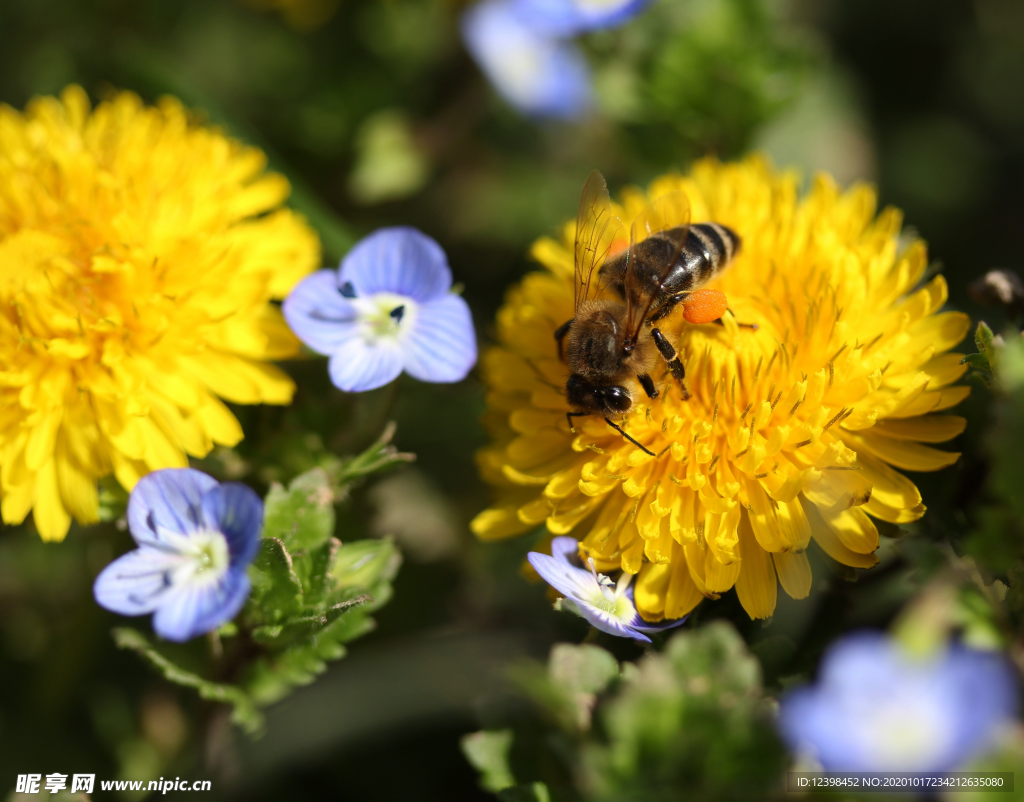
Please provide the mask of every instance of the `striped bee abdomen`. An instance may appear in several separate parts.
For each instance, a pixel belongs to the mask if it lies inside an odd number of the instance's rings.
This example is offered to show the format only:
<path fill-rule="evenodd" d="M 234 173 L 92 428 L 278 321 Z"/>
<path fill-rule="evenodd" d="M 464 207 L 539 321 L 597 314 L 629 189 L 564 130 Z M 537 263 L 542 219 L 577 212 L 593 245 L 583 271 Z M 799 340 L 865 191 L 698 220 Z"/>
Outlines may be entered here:
<path fill-rule="evenodd" d="M 666 282 L 665 288 L 674 290 L 695 289 L 707 282 L 731 262 L 740 249 L 741 241 L 737 234 L 730 229 L 717 223 L 708 222 L 692 224 L 680 258 L 683 268 L 679 277 L 683 281 L 673 282 Z M 680 286 L 685 282 L 687 286 Z"/>
<path fill-rule="evenodd" d="M 730 229 L 717 223 L 705 222 L 667 230 L 652 236 L 635 246 L 632 280 L 628 290 L 635 304 L 643 309 L 645 298 L 653 298 L 652 311 L 657 310 L 672 299 L 679 301 L 678 294 L 698 289 L 726 267 L 739 251 L 741 242 L 739 236 Z M 627 256 L 624 254 L 600 267 L 601 278 L 612 285 L 621 297 L 625 298 L 627 293 Z"/>

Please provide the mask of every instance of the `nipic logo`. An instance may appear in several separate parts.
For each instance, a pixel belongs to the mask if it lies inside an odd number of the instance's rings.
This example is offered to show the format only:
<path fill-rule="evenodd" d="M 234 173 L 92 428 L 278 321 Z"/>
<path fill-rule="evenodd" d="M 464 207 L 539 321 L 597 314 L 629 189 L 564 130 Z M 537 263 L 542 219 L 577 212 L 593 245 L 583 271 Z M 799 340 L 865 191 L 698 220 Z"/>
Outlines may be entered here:
<path fill-rule="evenodd" d="M 43 780 L 43 774 L 19 774 L 17 778 L 16 793 L 33 794 L 40 793 L 40 785 Z M 95 779 L 96 774 L 73 774 L 71 780 L 70 792 L 92 794 L 94 789 Z M 45 775 L 45 781 L 43 791 L 54 794 L 67 789 L 68 774 L 53 773 Z"/>

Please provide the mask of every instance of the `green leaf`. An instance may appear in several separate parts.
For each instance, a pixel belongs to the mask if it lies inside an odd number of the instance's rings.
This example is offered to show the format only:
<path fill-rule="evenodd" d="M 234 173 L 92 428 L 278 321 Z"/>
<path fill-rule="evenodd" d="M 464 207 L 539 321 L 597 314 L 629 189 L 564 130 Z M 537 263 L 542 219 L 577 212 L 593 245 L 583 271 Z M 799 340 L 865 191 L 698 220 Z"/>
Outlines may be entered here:
<path fill-rule="evenodd" d="M 345 653 L 344 647 L 334 639 L 326 637 L 301 643 L 259 659 L 252 664 L 243 683 L 247 691 L 258 704 L 265 705 L 278 701 L 289 693 L 295 686 L 309 684 L 326 669 L 326 661 L 340 659 Z"/>
<path fill-rule="evenodd" d="M 336 589 L 355 588 L 364 588 L 374 596 L 374 609 L 382 604 L 382 594 L 377 591 L 376 586 L 383 582 L 389 582 L 395 575 L 401 563 L 401 556 L 392 539 L 367 539 L 344 544 L 338 551 L 329 573 Z"/>
<path fill-rule="evenodd" d="M 355 482 L 361 478 L 401 464 L 407 463 L 415 460 L 415 455 L 398 451 L 391 443 L 396 429 L 396 423 L 390 422 L 378 440 L 361 454 L 355 457 L 340 461 L 334 470 L 336 483 L 342 488 Z"/>
<path fill-rule="evenodd" d="M 113 477 L 106 477 L 99 482 L 99 520 L 106 522 L 115 521 L 126 515 L 128 499 L 128 494 Z"/>
<path fill-rule="evenodd" d="M 233 705 L 232 720 L 246 731 L 252 733 L 258 731 L 262 725 L 262 718 L 252 698 L 239 686 L 212 682 L 178 666 L 161 653 L 137 630 L 130 628 L 115 628 L 112 633 L 118 648 L 135 651 L 169 681 L 179 685 L 196 689 L 201 697 L 208 700 Z"/>
<path fill-rule="evenodd" d="M 274 640 L 293 642 L 317 636 L 323 630 L 331 626 L 346 613 L 364 605 L 372 599 L 368 596 L 362 595 L 330 607 L 323 611 L 292 618 L 277 625 L 260 627 L 253 630 L 253 638 L 259 642 L 268 642 Z"/>
<path fill-rule="evenodd" d="M 550 713 L 564 730 L 571 733 L 584 732 L 590 728 L 592 713 L 598 697 L 619 674 L 619 665 L 612 655 L 597 646 L 558 644 L 553 648 L 546 671 L 530 664 L 513 671 L 513 677 L 525 691 Z"/>
<path fill-rule="evenodd" d="M 480 772 L 480 785 L 485 790 L 495 793 L 515 785 L 515 781 L 509 765 L 509 756 L 514 736 L 512 730 L 480 731 L 466 735 L 460 741 L 461 750 L 471 765 Z"/>
<path fill-rule="evenodd" d="M 1014 512 L 1018 522 L 1024 518 L 1024 486 L 1020 479 L 1020 456 L 1024 451 L 1024 341 L 1020 334 L 1007 332 L 1005 345 L 1002 347 L 997 375 L 999 387 L 1005 394 L 997 400 L 995 427 L 988 437 L 992 454 L 992 469 L 990 487 L 1006 501 Z"/>
<path fill-rule="evenodd" d="M 552 679 L 573 693 L 597 694 L 605 690 L 612 680 L 619 676 L 619 665 L 613 656 L 603 649 L 592 645 L 581 645 L 557 644 L 552 651 L 549 663 L 549 672 Z"/>
<path fill-rule="evenodd" d="M 686 788 L 686 796 L 696 799 L 763 799 L 769 797 L 788 759 L 776 730 L 774 704 L 763 695 L 759 664 L 733 626 L 718 620 L 698 629 L 674 633 L 662 653 L 649 653 L 634 665 L 626 664 L 615 695 L 599 706 L 602 737 L 588 737 L 582 747 L 575 775 L 580 786 L 591 790 L 594 799 L 641 800 L 669 798 L 661 790 Z"/>
<path fill-rule="evenodd" d="M 319 605 L 328 597 L 335 588 L 335 584 L 330 574 L 342 545 L 340 541 L 332 537 L 326 543 L 309 553 L 303 561 L 306 571 L 306 575 L 303 579 L 304 598 L 308 604 Z"/>
<path fill-rule="evenodd" d="M 321 545 L 333 534 L 335 523 L 334 503 L 335 497 L 327 473 L 321 468 L 315 468 L 293 479 L 287 489 L 274 482 L 265 500 L 264 536 L 279 538 L 290 551 L 316 548 Z"/>
<path fill-rule="evenodd" d="M 517 786 L 501 790 L 497 795 L 501 802 L 551 802 L 551 796 L 545 783 L 541 782 L 535 782 L 530 784 Z"/>
<path fill-rule="evenodd" d="M 266 537 L 261 540 L 259 552 L 249 572 L 253 587 L 246 609 L 259 621 L 267 624 L 278 623 L 287 617 L 296 615 L 301 611 L 303 602 L 303 587 L 294 569 L 291 556 L 280 539 Z"/>
<path fill-rule="evenodd" d="M 973 369 L 992 373 L 992 368 L 989 359 L 984 353 L 974 353 L 965 356 L 960 360 L 960 364 L 967 364 Z"/>
<path fill-rule="evenodd" d="M 998 355 L 994 341 L 994 336 L 992 330 L 983 320 L 978 323 L 975 335 L 975 342 L 981 355 L 985 358 L 989 370 L 994 370 L 997 365 L 997 359 Z"/>

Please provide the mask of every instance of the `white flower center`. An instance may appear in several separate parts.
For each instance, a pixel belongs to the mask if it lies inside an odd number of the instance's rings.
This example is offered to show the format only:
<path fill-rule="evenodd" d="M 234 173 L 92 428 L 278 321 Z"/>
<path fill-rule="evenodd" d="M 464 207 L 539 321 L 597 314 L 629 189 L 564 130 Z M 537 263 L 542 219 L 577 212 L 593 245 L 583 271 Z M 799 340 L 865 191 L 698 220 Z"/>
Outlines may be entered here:
<path fill-rule="evenodd" d="M 220 531 L 203 529 L 186 536 L 180 536 L 174 544 L 181 558 L 180 563 L 174 568 L 171 584 L 186 583 L 196 585 L 204 585 L 216 583 L 230 567 L 230 554 L 226 538 Z"/>
<path fill-rule="evenodd" d="M 353 299 L 352 303 L 356 307 L 359 322 L 360 334 L 369 344 L 384 339 L 398 339 L 404 332 L 408 331 L 418 311 L 418 304 L 409 297 L 387 292 L 382 292 L 366 297 Z"/>
<path fill-rule="evenodd" d="M 631 621 L 635 614 L 635 608 L 625 593 L 632 576 L 624 573 L 622 577 L 617 584 L 606 575 L 597 573 L 592 557 L 588 562 L 596 584 L 593 590 L 584 601 L 591 606 L 624 621 Z"/>
<path fill-rule="evenodd" d="M 946 750 L 950 733 L 946 722 L 936 709 L 921 699 L 903 699 L 901 704 L 886 708 L 876 709 L 867 721 L 865 737 L 875 755 L 874 759 L 879 768 L 905 771 L 926 770 L 935 757 Z"/>

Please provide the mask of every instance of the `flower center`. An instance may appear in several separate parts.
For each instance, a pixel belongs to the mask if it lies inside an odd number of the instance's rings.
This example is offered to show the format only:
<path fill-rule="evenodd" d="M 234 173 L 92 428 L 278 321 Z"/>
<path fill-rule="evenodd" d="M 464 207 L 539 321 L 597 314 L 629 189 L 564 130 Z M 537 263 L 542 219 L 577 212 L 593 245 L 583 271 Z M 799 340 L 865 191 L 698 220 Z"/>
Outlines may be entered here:
<path fill-rule="evenodd" d="M 363 298 L 353 298 L 360 325 L 360 332 L 364 339 L 371 343 L 383 339 L 392 338 L 396 339 L 409 327 L 417 312 L 417 303 L 407 296 L 386 292 L 382 292 Z"/>
<path fill-rule="evenodd" d="M 230 565 L 230 554 L 226 538 L 220 531 L 203 529 L 192 534 L 183 545 L 181 553 L 185 559 L 177 571 L 176 580 L 207 584 L 218 581 Z"/>
<path fill-rule="evenodd" d="M 875 715 L 869 720 L 869 736 L 879 765 L 905 767 L 905 770 L 927 769 L 927 765 L 947 748 L 948 731 L 942 719 L 931 706 L 918 700 L 904 699 L 901 704 L 890 709 L 875 711 Z"/>
<path fill-rule="evenodd" d="M 625 574 L 618 585 L 609 577 L 596 571 L 595 562 L 591 557 L 588 561 L 591 572 L 598 586 L 598 592 L 593 592 L 587 602 L 595 608 L 612 615 L 622 620 L 632 620 L 635 610 L 624 592 L 630 581 Z"/>

